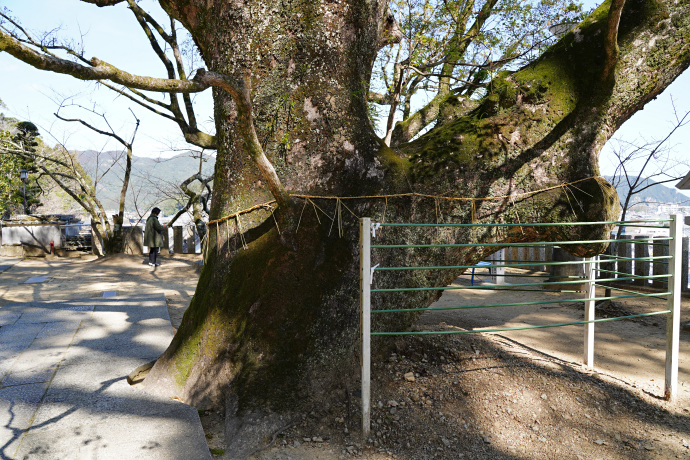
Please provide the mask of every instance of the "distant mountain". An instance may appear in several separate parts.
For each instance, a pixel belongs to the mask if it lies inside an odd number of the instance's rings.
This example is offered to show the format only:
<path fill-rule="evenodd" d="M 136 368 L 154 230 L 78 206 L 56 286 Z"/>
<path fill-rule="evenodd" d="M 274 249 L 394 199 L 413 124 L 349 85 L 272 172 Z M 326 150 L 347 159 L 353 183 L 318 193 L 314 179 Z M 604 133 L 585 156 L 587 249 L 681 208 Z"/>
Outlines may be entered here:
<path fill-rule="evenodd" d="M 132 164 L 132 170 L 126 205 L 126 211 L 135 211 L 133 195 L 137 195 L 137 207 L 146 209 L 153 205 L 157 205 L 165 210 L 164 206 L 174 206 L 168 197 L 175 191 L 179 184 L 199 170 L 199 158 L 193 158 L 190 154 L 180 154 L 167 159 L 158 159 L 134 156 Z M 121 152 L 112 151 L 106 152 L 88 151 L 77 152 L 77 157 L 85 171 L 94 181 L 98 177 L 97 195 L 106 209 L 116 209 L 119 205 L 119 197 L 124 171 L 124 159 Z M 206 175 L 212 175 L 215 161 L 211 158 L 204 162 L 202 170 Z"/>
<path fill-rule="evenodd" d="M 678 204 L 683 203 L 687 205 L 690 204 L 690 197 L 679 192 L 674 187 L 670 187 L 666 184 L 658 184 L 652 186 L 641 192 L 633 196 L 631 200 L 631 205 L 644 202 L 649 203 Z M 616 188 L 618 194 L 622 201 L 627 194 L 630 187 L 623 180 Z M 612 182 L 613 176 L 604 176 L 607 181 Z M 655 183 L 646 178 L 644 184 Z M 668 183 L 672 185 L 673 183 Z"/>

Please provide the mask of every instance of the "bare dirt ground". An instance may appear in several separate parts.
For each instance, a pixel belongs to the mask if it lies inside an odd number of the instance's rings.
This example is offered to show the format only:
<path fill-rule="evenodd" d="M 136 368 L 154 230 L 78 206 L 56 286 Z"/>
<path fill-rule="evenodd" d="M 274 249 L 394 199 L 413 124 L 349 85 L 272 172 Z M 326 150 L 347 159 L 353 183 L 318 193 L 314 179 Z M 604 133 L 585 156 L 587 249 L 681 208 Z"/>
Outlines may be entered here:
<path fill-rule="evenodd" d="M 173 328 L 177 328 L 186 309 L 195 291 L 198 278 L 200 255 L 186 254 L 172 257 L 168 256 L 160 257 L 161 266 L 153 268 L 148 265 L 148 260 L 146 256 L 116 255 L 100 258 L 86 254 L 80 258 L 26 258 L 2 274 L 0 278 L 0 307 L 15 302 L 69 300 L 73 299 L 101 297 L 104 291 L 116 291 L 118 295 L 127 295 L 143 293 L 163 293 L 166 298 Z M 48 276 L 46 282 L 34 284 L 23 284 L 27 279 L 34 276 Z"/>
<path fill-rule="evenodd" d="M 390 350 L 374 361 L 372 372 L 372 432 L 369 439 L 361 439 L 358 381 L 267 441 L 266 447 L 249 457 L 258 460 L 327 460 L 351 458 L 414 460 L 419 459 L 645 459 L 690 458 L 690 331 L 682 330 L 679 387 L 679 397 L 675 403 L 663 401 L 665 330 L 664 316 L 653 316 L 596 325 L 595 370 L 587 370 L 581 367 L 583 345 L 582 326 L 484 334 L 406 336 L 374 340 L 373 348 Z M 102 296 L 103 291 L 117 291 L 118 295 L 164 292 L 174 329 L 178 326 L 196 288 L 198 256 L 162 257 L 162 266 L 151 269 L 142 257 L 117 256 L 100 259 L 26 259 L 0 275 L 0 307 L 13 302 L 61 300 Z M 559 302 L 526 307 L 430 311 L 422 317 L 416 329 L 444 331 L 582 320 L 583 304 L 570 295 L 540 292 L 448 291 L 434 307 L 552 300 Z M 213 457 L 224 457 L 224 416 L 220 408 L 200 413 Z M 599 316 L 643 313 L 664 309 L 664 301 L 649 298 L 620 300 L 601 309 Z M 690 299 L 683 298 L 683 324 L 690 321 Z M 30 276 L 49 276 L 44 284 L 22 284 Z M 455 281 L 458 285 L 470 283 L 466 276 Z"/>

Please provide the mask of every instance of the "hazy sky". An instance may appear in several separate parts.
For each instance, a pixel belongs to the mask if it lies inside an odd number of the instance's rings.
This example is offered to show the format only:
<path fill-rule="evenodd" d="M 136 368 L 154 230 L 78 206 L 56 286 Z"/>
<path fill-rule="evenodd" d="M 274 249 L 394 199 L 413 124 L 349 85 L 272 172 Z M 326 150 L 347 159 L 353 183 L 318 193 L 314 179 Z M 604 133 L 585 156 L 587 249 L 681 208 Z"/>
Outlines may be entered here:
<path fill-rule="evenodd" d="M 175 124 L 145 110 L 130 101 L 92 83 L 80 81 L 68 76 L 36 70 L 4 53 L 0 53 L 0 98 L 7 107 L 1 111 L 12 117 L 31 120 L 41 128 L 47 143 L 63 142 L 71 149 L 101 149 L 106 142 L 104 138 L 72 124 L 57 121 L 53 115 L 58 102 L 69 96 L 79 96 L 80 104 L 95 104 L 96 110 L 106 111 L 113 126 L 124 138 L 131 135 L 134 119 L 128 109 L 132 108 L 141 120 L 141 127 L 135 143 L 135 156 L 157 156 L 169 150 L 171 144 L 184 147 L 178 128 Z M 119 7 L 98 8 L 75 0 L 0 0 L 0 6 L 9 8 L 27 29 L 37 33 L 60 27 L 60 37 L 78 39 L 83 34 L 86 57 L 95 56 L 135 74 L 164 76 L 164 67 L 146 44 L 146 38 L 127 8 Z M 615 138 L 633 142 L 639 139 L 652 140 L 664 137 L 673 124 L 672 98 L 680 115 L 690 110 L 690 72 L 686 71 L 665 92 L 630 119 L 616 134 Z M 671 143 L 676 158 L 690 158 L 690 125 L 676 133 Z M 213 131 L 210 90 L 196 96 L 199 119 L 209 131 Z M 608 145 L 601 157 L 600 165 L 603 174 L 611 174 L 614 166 Z M 140 3 L 147 10 L 155 9 L 156 1 L 145 0 Z M 62 113 L 77 118 L 81 113 L 73 107 Z M 113 145 L 106 148 L 118 148 Z"/>

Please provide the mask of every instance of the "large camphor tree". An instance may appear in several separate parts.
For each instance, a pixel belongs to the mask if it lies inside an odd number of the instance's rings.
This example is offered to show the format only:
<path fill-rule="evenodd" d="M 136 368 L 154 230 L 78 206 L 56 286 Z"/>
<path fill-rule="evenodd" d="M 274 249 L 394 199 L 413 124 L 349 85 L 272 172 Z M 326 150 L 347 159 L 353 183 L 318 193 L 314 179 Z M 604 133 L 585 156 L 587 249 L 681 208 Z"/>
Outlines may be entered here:
<path fill-rule="evenodd" d="M 436 120 L 434 127 L 411 142 L 393 132 L 391 148 L 376 136 L 368 117 L 369 82 L 377 49 L 396 39 L 396 23 L 388 14 L 385 0 L 305 0 L 239 2 L 224 0 L 159 0 L 160 5 L 191 34 L 206 66 L 189 78 L 158 78 L 130 74 L 97 58 L 69 60 L 14 37 L 5 28 L 0 34 L 0 49 L 38 68 L 68 74 L 84 80 L 105 80 L 137 90 L 185 93 L 213 90 L 216 137 L 203 136 L 181 123 L 186 136 L 217 148 L 211 221 L 249 209 L 256 209 L 208 226 L 209 251 L 194 298 L 173 341 L 146 379 L 147 387 L 194 404 L 224 403 L 228 414 L 227 436 L 239 456 L 264 434 L 284 425 L 325 397 L 357 385 L 358 287 L 358 230 L 355 215 L 401 222 L 601 221 L 616 218 L 620 208 L 613 188 L 598 177 L 598 153 L 618 127 L 673 81 L 690 63 L 690 3 L 686 0 L 615 0 L 605 3 L 529 65 L 494 76 L 484 95 L 466 110 L 461 95 L 445 95 L 444 104 L 458 110 Z M 609 227 L 570 227 L 543 231 L 479 229 L 473 232 L 419 232 L 417 241 L 463 241 L 500 242 L 540 239 L 604 237 Z M 456 264 L 477 262 L 490 250 L 437 250 L 388 253 L 374 261 L 383 264 Z M 399 274 L 395 283 L 407 286 L 443 286 L 458 273 Z M 428 306 L 435 296 L 422 291 L 392 299 L 396 306 Z M 412 325 L 416 315 L 389 316 L 377 323 L 376 328 L 398 330 Z M 600 245 L 572 248 L 578 256 L 601 251 Z M 83 0 L 106 8 L 126 0 Z M 404 240 L 409 234 L 386 232 L 378 238 Z M 437 197 L 498 198 L 467 202 Z M 377 283 L 388 283 L 388 277 L 377 275 Z M 256 205 L 276 200 L 272 208 Z M 356 195 L 369 198 L 339 200 Z"/>

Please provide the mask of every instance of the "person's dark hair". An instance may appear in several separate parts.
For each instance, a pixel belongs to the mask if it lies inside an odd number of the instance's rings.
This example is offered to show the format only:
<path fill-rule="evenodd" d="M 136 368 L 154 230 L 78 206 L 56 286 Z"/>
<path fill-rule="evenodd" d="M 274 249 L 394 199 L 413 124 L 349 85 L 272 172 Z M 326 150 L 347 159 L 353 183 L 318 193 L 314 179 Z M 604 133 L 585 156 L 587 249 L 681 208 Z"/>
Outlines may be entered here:
<path fill-rule="evenodd" d="M 157 215 L 159 214 L 161 210 L 157 207 L 154 207 L 151 212 L 153 214 Z"/>

